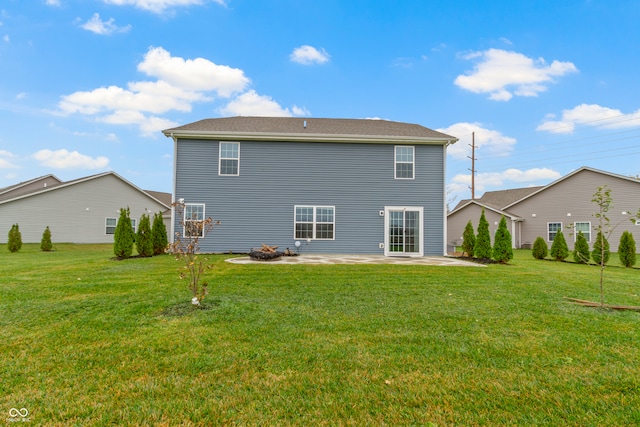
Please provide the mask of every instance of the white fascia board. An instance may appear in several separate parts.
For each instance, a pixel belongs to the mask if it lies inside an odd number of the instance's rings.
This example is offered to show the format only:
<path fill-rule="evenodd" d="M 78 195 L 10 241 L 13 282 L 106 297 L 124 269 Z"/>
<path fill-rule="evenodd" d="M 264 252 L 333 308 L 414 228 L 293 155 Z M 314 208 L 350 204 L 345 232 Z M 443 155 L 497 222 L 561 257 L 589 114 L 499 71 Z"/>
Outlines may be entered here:
<path fill-rule="evenodd" d="M 229 140 L 279 141 L 280 142 L 326 142 L 349 143 L 407 143 L 421 145 L 449 145 L 454 143 L 459 139 L 453 138 L 435 138 L 400 136 L 336 134 L 335 135 L 325 134 L 316 134 L 302 133 L 298 134 L 288 133 L 283 134 L 271 133 L 223 132 L 214 132 L 181 131 L 164 133 L 168 137 L 179 138 Z"/>

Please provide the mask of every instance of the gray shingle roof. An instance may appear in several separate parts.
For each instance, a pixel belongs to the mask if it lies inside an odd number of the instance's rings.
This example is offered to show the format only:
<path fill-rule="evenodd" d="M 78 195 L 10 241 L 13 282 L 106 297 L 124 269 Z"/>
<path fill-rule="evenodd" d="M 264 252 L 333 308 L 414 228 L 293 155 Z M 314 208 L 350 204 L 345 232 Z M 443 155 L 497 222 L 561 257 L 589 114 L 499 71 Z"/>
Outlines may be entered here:
<path fill-rule="evenodd" d="M 193 135 L 208 136 L 227 135 L 231 136 L 252 135 L 290 135 L 302 138 L 311 137 L 318 139 L 323 136 L 333 139 L 340 139 L 340 137 L 365 139 L 369 138 L 376 139 L 388 138 L 393 139 L 405 138 L 410 139 L 449 142 L 455 142 L 458 138 L 415 124 L 382 120 L 360 119 L 306 118 L 276 117 L 242 117 L 235 117 L 207 119 L 162 131 L 167 136 L 174 134 L 180 136 Z"/>

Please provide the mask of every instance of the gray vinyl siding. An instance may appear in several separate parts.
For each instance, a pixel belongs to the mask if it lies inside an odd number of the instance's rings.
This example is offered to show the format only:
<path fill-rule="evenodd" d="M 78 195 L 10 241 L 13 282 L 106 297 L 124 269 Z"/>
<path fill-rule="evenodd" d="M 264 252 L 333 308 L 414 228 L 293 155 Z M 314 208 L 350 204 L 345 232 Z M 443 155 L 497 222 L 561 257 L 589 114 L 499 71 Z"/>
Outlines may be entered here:
<path fill-rule="evenodd" d="M 592 240 L 589 245 L 592 248 L 596 233 L 597 220 L 593 214 L 598 208 L 596 204 L 591 201 L 598 186 L 607 185 L 611 192 L 613 204 L 608 214 L 612 226 L 617 226 L 609 239 L 610 246 L 612 251 L 617 251 L 619 240 L 623 231 L 627 230 L 633 233 L 636 240 L 640 235 L 640 227 L 631 223 L 628 216 L 623 216 L 620 212 L 625 211 L 637 212 L 640 207 L 640 183 L 588 170 L 584 170 L 557 183 L 511 207 L 507 210 L 525 219 L 522 225 L 522 242 L 533 242 L 539 235 L 547 241 L 547 223 L 552 222 L 561 222 L 564 235 L 570 249 L 573 250 L 575 239 L 573 233 L 567 226 L 576 222 L 591 222 Z"/>
<path fill-rule="evenodd" d="M 105 219 L 109 217 L 118 219 L 120 207 L 129 207 L 132 219 L 136 219 L 136 226 L 142 214 L 149 210 L 151 214 L 167 210 L 164 206 L 113 175 L 106 175 L 99 178 L 93 179 L 0 204 L 0 234 L 6 241 L 11 224 L 18 223 L 24 243 L 40 243 L 44 229 L 49 226 L 54 244 L 66 242 L 73 243 L 113 243 L 113 235 L 106 235 Z"/>
<path fill-rule="evenodd" d="M 345 253 L 384 254 L 379 244 L 384 242 L 384 218 L 378 214 L 387 206 L 424 207 L 423 227 L 425 231 L 424 253 L 442 255 L 444 246 L 444 172 L 444 147 L 440 145 L 415 145 L 415 180 L 394 180 L 394 145 L 373 144 L 265 142 L 245 141 L 240 142 L 240 176 L 218 176 L 218 141 L 180 139 L 177 143 L 176 158 L 175 201 L 183 197 L 187 203 L 204 203 L 206 207 L 205 215 L 222 222 L 201 244 L 202 252 L 225 252 L 244 253 L 264 243 L 294 249 L 294 205 L 335 206 L 335 240 L 314 240 L 308 247 L 304 241 L 301 250 L 307 253 Z"/>

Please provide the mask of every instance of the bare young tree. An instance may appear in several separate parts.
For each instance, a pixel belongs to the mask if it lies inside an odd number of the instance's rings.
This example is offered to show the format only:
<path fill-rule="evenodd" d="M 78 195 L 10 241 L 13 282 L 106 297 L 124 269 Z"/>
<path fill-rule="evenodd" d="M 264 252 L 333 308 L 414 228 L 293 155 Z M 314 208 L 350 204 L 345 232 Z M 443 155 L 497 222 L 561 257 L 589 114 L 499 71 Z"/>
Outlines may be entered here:
<path fill-rule="evenodd" d="M 200 253 L 200 240 L 205 238 L 212 229 L 221 223 L 211 218 L 201 218 L 196 214 L 187 212 L 185 200 L 181 199 L 177 202 L 172 204 L 175 213 L 180 219 L 181 230 L 175 231 L 174 240 L 169 246 L 169 250 L 176 260 L 181 262 L 180 273 L 180 279 L 187 279 L 188 283 L 188 287 L 191 293 L 192 297 L 191 301 L 194 306 L 200 307 L 203 300 L 208 293 L 208 283 L 202 280 L 204 273 L 213 267 L 206 255 Z"/>

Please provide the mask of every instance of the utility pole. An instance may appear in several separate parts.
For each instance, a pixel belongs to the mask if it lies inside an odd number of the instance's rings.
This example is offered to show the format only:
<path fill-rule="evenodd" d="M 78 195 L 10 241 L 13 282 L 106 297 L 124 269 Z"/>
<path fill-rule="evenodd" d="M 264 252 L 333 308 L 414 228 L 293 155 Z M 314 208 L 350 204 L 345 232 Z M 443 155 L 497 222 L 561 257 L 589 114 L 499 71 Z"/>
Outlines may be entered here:
<path fill-rule="evenodd" d="M 472 162 L 470 172 L 471 170 L 471 199 L 474 200 L 475 198 L 475 159 L 476 161 L 475 154 L 475 132 L 472 132 L 472 144 L 470 145 L 472 149 L 471 156 L 466 158 L 470 158 Z"/>

